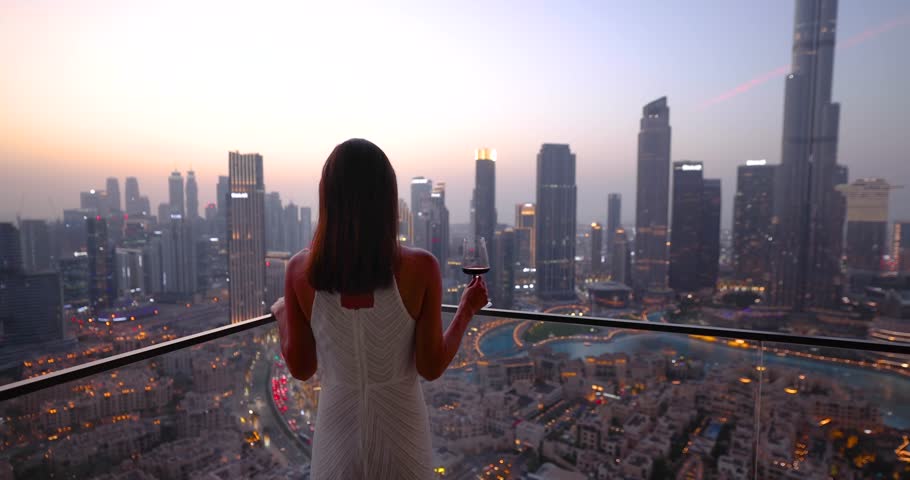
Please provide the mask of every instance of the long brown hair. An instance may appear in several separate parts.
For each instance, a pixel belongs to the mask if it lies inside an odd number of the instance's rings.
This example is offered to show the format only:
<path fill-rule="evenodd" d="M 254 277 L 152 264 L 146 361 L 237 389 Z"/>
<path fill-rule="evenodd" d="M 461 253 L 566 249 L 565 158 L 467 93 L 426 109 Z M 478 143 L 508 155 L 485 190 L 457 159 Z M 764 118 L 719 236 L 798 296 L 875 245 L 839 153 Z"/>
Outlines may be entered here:
<path fill-rule="evenodd" d="M 351 139 L 336 146 L 325 162 L 319 187 L 319 217 L 309 256 L 308 279 L 312 287 L 316 290 L 349 294 L 364 294 L 390 285 L 399 256 L 398 233 L 398 199 L 396 175 L 386 155 L 378 146 L 364 139 Z"/>

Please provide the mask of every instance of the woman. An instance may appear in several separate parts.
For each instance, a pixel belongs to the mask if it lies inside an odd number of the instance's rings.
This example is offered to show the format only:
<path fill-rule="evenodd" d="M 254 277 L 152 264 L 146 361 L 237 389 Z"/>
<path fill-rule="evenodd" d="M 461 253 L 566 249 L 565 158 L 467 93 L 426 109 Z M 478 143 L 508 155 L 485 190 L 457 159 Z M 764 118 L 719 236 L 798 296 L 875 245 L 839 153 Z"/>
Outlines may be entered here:
<path fill-rule="evenodd" d="M 427 412 L 417 374 L 430 381 L 442 375 L 455 355 L 470 319 L 487 303 L 487 288 L 482 278 L 474 280 L 466 288 L 452 323 L 443 336 L 441 320 L 441 274 L 437 260 L 428 252 L 398 245 L 398 200 L 396 175 L 386 155 L 372 142 L 354 138 L 337 146 L 325 162 L 320 183 L 319 219 L 310 254 L 297 253 L 288 264 L 284 299 L 272 307 L 278 319 L 282 353 L 292 376 L 305 381 L 319 371 L 321 387 L 312 454 L 311 475 L 313 479 L 427 479 L 432 477 L 432 454 Z"/>

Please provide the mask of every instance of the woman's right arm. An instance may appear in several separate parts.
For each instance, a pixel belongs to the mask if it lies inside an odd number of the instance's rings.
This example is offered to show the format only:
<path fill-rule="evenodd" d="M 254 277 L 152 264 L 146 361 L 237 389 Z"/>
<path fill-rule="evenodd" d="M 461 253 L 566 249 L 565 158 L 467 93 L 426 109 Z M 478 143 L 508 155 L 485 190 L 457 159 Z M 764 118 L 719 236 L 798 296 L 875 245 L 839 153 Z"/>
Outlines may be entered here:
<path fill-rule="evenodd" d="M 429 274 L 416 329 L 416 362 L 418 373 L 426 379 L 431 381 L 440 377 L 445 371 L 458 351 L 461 341 L 471 319 L 487 302 L 487 290 L 483 277 L 475 277 L 465 289 L 453 321 L 443 335 L 441 313 L 442 298 L 442 284 L 439 266 L 435 258 L 428 253 L 420 257 L 421 266 L 420 271 Z"/>
<path fill-rule="evenodd" d="M 285 293 L 282 311 L 276 313 L 278 322 L 281 353 L 292 376 L 301 380 L 307 380 L 315 374 L 318 366 L 315 341 L 310 323 L 309 314 L 305 309 L 302 301 L 295 287 L 299 284 L 306 284 L 305 273 L 305 261 L 306 257 L 302 254 L 297 254 L 292 258 L 287 267 L 285 283 Z M 306 301 L 311 304 L 311 299 Z"/>

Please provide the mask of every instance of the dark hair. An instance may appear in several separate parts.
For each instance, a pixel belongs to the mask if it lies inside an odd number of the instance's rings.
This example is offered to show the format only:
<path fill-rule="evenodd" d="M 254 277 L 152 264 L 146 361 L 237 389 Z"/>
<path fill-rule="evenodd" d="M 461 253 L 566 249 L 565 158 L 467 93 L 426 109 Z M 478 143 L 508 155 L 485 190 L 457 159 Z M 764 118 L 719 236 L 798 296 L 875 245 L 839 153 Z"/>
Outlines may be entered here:
<path fill-rule="evenodd" d="M 325 162 L 319 187 L 319 217 L 310 252 L 307 272 L 310 285 L 316 290 L 349 294 L 364 294 L 390 285 L 399 255 L 398 232 L 398 199 L 396 175 L 386 155 L 378 146 L 364 139 L 351 139 L 336 146 Z"/>

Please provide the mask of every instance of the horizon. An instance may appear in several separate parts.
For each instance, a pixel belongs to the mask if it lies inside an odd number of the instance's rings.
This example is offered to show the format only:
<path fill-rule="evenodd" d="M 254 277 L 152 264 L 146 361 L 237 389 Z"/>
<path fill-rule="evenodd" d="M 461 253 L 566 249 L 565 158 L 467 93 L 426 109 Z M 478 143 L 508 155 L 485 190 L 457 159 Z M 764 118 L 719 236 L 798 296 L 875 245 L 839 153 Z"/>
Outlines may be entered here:
<path fill-rule="evenodd" d="M 789 68 L 794 5 L 640 4 L 633 8 L 578 2 L 564 5 L 530 4 L 406 5 L 394 11 L 365 4 L 355 18 L 344 7 L 289 5 L 248 10 L 239 5 L 159 3 L 152 7 L 99 1 L 30 3 L 14 1 L 0 23 L 0 59 L 12 67 L 1 81 L 0 156 L 6 166 L 6 185 L 0 196 L 0 220 L 61 217 L 63 209 L 78 207 L 80 190 L 103 189 L 107 177 L 136 177 L 153 210 L 166 199 L 169 172 L 195 170 L 201 206 L 213 201 L 217 175 L 227 175 L 227 151 L 262 153 L 267 191 L 318 212 L 316 193 L 320 168 L 334 145 L 350 137 L 366 137 L 385 150 L 397 171 L 400 198 L 408 199 L 410 178 L 421 175 L 447 184 L 447 203 L 453 223 L 466 223 L 474 175 L 474 149 L 485 147 L 497 149 L 497 222 L 511 225 L 515 203 L 534 202 L 535 156 L 542 143 L 568 143 L 578 158 L 578 223 L 605 222 L 607 193 L 622 193 L 624 225 L 634 223 L 637 133 L 642 106 L 667 95 L 673 132 L 671 160 L 704 161 L 706 177 L 722 179 L 722 226 L 730 228 L 736 167 L 754 158 L 780 163 L 784 78 Z M 910 103 L 901 80 L 910 74 L 910 60 L 899 48 L 910 42 L 910 6 L 895 2 L 840 2 L 833 97 L 843 108 L 838 161 L 850 168 L 850 178 L 881 177 L 896 185 L 910 185 L 910 169 L 906 165 L 910 141 L 903 132 Z M 910 188 L 891 192 L 890 219 L 910 218 Z M 363 70 L 386 74 L 361 80 Z M 704 41 L 706 30 L 724 41 Z"/>

